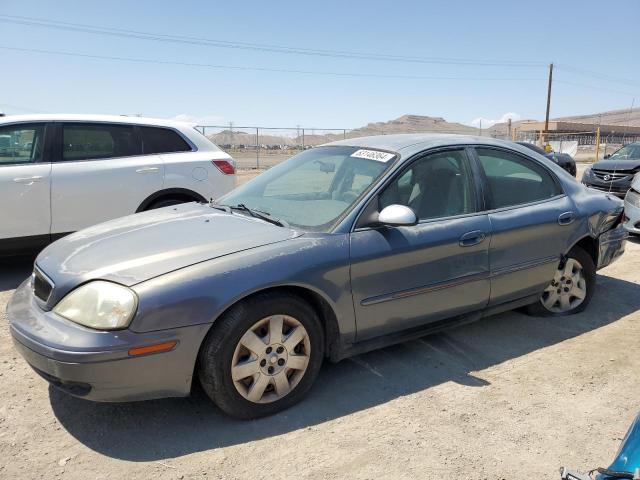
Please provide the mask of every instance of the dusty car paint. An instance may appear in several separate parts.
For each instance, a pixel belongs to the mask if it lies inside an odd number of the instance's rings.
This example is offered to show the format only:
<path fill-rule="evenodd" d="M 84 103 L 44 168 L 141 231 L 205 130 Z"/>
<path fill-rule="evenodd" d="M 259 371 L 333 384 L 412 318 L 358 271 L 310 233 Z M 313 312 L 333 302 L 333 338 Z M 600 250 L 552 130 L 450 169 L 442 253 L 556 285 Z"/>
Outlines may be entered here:
<path fill-rule="evenodd" d="M 188 204 L 121 219 L 79 232 L 49 246 L 35 262 L 56 286 L 46 305 L 34 298 L 29 283 L 20 286 L 7 310 L 15 342 L 30 363 L 49 375 L 70 373 L 62 361 L 76 364 L 125 358 L 126 348 L 156 341 L 177 340 L 179 344 L 171 352 L 145 357 L 149 368 L 163 369 L 151 359 L 172 359 L 172 371 L 164 377 L 156 371 L 151 375 L 158 383 L 137 383 L 125 366 L 143 359 L 122 360 L 122 383 L 115 388 L 102 369 L 78 368 L 71 372 L 93 387 L 85 396 L 99 401 L 187 395 L 199 345 L 209 329 L 226 309 L 248 295 L 270 288 L 294 289 L 312 303 L 324 318 L 328 355 L 335 360 L 358 351 L 369 343 L 412 328 L 450 324 L 458 317 L 477 319 L 482 315 L 534 301 L 548 282 L 562 256 L 582 239 L 593 239 L 599 268 L 606 265 L 624 251 L 624 232 L 619 224 L 623 203 L 616 198 L 587 190 L 551 160 L 532 156 L 527 148 L 491 139 L 440 135 L 394 135 L 340 141 L 335 144 L 397 152 L 398 158 L 377 184 L 327 233 L 312 233 L 281 227 L 235 213 L 222 212 L 206 204 Z M 543 201 L 422 223 L 414 227 L 355 227 L 371 201 L 402 166 L 424 152 L 445 147 L 474 145 L 493 146 L 518 152 L 544 166 L 558 179 L 562 193 Z M 138 294 L 139 306 L 129 329 L 109 332 L 91 330 L 63 319 L 49 310 L 68 292 L 91 279 L 104 279 L 128 285 Z M 477 244 L 461 247 L 462 236 L 477 230 L 485 235 Z"/>

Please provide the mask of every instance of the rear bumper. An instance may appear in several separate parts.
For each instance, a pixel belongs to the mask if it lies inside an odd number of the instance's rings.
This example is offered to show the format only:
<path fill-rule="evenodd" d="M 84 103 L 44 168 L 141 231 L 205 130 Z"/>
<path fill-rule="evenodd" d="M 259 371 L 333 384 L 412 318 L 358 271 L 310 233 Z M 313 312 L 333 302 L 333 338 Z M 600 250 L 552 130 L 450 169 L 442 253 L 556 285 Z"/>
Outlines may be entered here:
<path fill-rule="evenodd" d="M 28 280 L 16 290 L 7 308 L 7 314 L 15 347 L 31 367 L 51 384 L 72 395 L 96 401 L 129 401 L 168 397 L 185 396 L 190 393 L 195 361 L 199 347 L 210 325 L 201 325 L 141 334 L 126 330 L 109 332 L 91 330 L 64 320 L 52 313 L 41 310 L 35 303 Z M 129 348 L 163 342 L 171 339 L 178 342 L 172 351 L 131 357 L 128 353 Z M 59 333 L 63 329 L 70 343 L 67 349 L 48 341 L 47 336 L 53 329 Z M 73 345 L 73 339 L 82 338 L 84 346 Z M 74 330 L 81 331 L 81 335 L 74 335 Z"/>
<path fill-rule="evenodd" d="M 606 267 L 619 258 L 624 252 L 628 234 L 622 224 L 613 229 L 600 234 L 599 241 L 599 259 L 597 267 L 599 269 Z"/>

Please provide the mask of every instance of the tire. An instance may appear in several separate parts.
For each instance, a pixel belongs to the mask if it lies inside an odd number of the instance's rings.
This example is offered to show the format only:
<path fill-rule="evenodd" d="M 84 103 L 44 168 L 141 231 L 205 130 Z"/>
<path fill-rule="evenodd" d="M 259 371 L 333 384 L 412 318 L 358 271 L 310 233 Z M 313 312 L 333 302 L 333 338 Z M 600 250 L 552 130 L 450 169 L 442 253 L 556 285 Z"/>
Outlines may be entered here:
<path fill-rule="evenodd" d="M 535 316 L 563 316 L 575 314 L 584 311 L 589 304 L 594 293 L 596 282 L 596 269 L 592 258 L 586 251 L 579 247 L 574 247 L 559 264 L 557 273 L 553 280 L 542 295 L 539 301 L 525 308 L 526 313 Z M 573 297 L 575 283 L 574 278 L 580 278 L 584 279 L 584 298 Z M 555 297 L 559 297 L 558 292 L 562 290 L 561 295 L 566 294 L 565 288 L 569 288 L 569 306 L 563 306 L 559 298 L 553 308 L 549 306 Z M 574 275 L 571 279 L 567 273 L 567 268 L 577 272 L 577 268 L 581 269 L 579 276 Z M 552 292 L 557 288 L 556 293 Z"/>
<path fill-rule="evenodd" d="M 177 205 L 187 201 L 174 198 L 169 198 L 167 199 L 159 200 L 154 202 L 147 207 L 144 211 L 146 211 Z"/>
<path fill-rule="evenodd" d="M 297 403 L 307 394 L 317 377 L 324 357 L 324 332 L 317 312 L 306 302 L 295 295 L 280 292 L 258 294 L 235 305 L 217 320 L 203 343 L 198 356 L 197 374 L 204 391 L 219 408 L 231 416 L 241 419 L 253 419 L 277 413 Z M 250 362 L 250 375 L 243 377 L 246 372 L 238 367 L 248 367 Z M 295 343 L 298 337 L 304 334 L 305 338 Z M 292 335 L 299 326 L 304 327 Z M 279 329 L 282 339 L 277 339 Z M 256 338 L 263 344 L 254 343 Z M 275 340 L 271 342 L 272 330 Z M 246 348 L 247 343 L 252 349 Z M 261 387 L 264 393 L 260 394 Z"/>

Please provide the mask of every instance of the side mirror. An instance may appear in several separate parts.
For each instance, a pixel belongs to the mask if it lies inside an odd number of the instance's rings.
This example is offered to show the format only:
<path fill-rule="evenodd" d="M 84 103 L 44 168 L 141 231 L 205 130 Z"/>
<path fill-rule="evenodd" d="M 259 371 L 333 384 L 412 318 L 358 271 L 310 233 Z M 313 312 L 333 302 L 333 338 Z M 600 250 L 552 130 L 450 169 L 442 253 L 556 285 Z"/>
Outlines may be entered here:
<path fill-rule="evenodd" d="M 386 207 L 378 214 L 378 223 L 391 226 L 408 226 L 415 225 L 418 220 L 413 210 L 407 206 L 394 204 Z"/>
<path fill-rule="evenodd" d="M 605 156 L 604 154 L 604 159 L 608 159 L 612 156 L 610 154 L 606 154 Z"/>

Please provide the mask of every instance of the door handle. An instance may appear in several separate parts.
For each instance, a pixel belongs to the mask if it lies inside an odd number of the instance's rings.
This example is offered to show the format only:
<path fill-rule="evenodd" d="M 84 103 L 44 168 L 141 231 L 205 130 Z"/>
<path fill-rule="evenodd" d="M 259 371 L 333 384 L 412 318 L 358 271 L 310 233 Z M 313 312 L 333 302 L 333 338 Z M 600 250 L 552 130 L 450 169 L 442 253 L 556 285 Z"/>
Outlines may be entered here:
<path fill-rule="evenodd" d="M 472 246 L 477 245 L 483 242 L 486 237 L 485 232 L 478 230 L 475 231 L 467 232 L 460 237 L 459 242 L 460 246 L 464 247 L 468 247 Z"/>
<path fill-rule="evenodd" d="M 145 168 L 140 168 L 136 170 L 136 173 L 142 174 L 147 173 L 153 173 L 158 171 L 160 169 L 157 167 L 143 167 Z"/>
<path fill-rule="evenodd" d="M 17 183 L 21 183 L 30 185 L 41 180 L 44 177 L 40 176 L 33 176 L 29 177 L 22 177 L 14 178 L 13 181 Z"/>
<path fill-rule="evenodd" d="M 563 213 L 559 215 L 558 220 L 558 224 L 564 226 L 571 224 L 574 220 L 574 212 L 570 211 Z"/>

